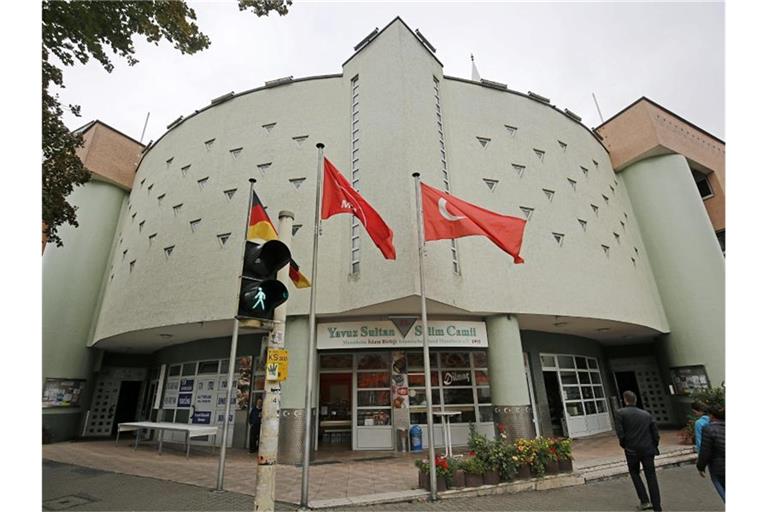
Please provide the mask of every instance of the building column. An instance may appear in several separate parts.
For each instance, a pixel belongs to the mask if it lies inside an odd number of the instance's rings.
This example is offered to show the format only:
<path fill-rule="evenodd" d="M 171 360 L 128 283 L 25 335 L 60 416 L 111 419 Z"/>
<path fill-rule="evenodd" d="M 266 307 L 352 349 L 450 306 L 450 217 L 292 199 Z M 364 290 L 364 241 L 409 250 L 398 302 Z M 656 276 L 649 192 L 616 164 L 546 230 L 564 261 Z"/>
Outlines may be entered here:
<path fill-rule="evenodd" d="M 303 460 L 305 414 L 305 393 L 307 386 L 306 379 L 307 359 L 306 361 L 309 332 L 308 316 L 290 317 L 286 320 L 285 347 L 289 353 L 289 359 L 288 378 L 282 383 L 281 394 L 280 427 L 278 441 L 278 464 L 301 464 Z M 310 453 L 310 458 L 314 460 L 314 449 Z"/>
<path fill-rule="evenodd" d="M 532 410 L 527 387 L 520 331 L 517 319 L 514 315 L 501 315 L 485 319 L 488 335 L 488 365 L 492 404 L 494 408 L 494 419 L 497 435 L 502 428 L 507 434 L 508 439 L 535 437 Z"/>
<path fill-rule="evenodd" d="M 724 258 L 685 156 L 675 154 L 648 158 L 628 166 L 621 173 L 629 194 L 670 328 L 669 334 L 661 336 L 658 344 L 661 366 L 672 367 L 704 364 L 711 386 L 719 386 L 724 379 L 725 333 L 725 278 Z M 678 397 L 672 397 L 678 408 L 678 420 L 684 420 L 687 407 Z M 669 382 L 670 376 L 667 370 L 664 379 Z"/>

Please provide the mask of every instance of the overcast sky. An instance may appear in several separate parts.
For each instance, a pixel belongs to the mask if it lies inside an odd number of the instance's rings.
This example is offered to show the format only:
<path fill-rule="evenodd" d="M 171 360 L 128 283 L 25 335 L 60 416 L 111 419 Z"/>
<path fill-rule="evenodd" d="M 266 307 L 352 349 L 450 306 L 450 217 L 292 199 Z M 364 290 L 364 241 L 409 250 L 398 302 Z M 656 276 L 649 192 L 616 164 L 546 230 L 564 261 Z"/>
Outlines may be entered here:
<path fill-rule="evenodd" d="M 601 124 L 591 95 L 594 91 L 606 120 L 642 95 L 646 96 L 724 140 L 724 6 L 720 3 L 543 3 L 356 2 L 340 3 L 295 1 L 288 15 L 263 18 L 238 10 L 236 0 L 191 3 L 197 14 L 199 27 L 213 42 L 209 49 L 195 55 L 182 55 L 165 42 L 157 46 L 136 40 L 138 64 L 131 68 L 115 57 L 115 70 L 110 74 L 94 62 L 65 69 L 66 89 L 61 91 L 62 102 L 82 105 L 82 119 L 69 115 L 65 122 L 73 129 L 96 117 L 139 140 L 147 111 L 151 113 L 144 142 L 159 139 L 170 122 L 208 104 L 212 98 L 231 91 L 238 92 L 263 85 L 265 81 L 290 75 L 298 77 L 341 72 L 341 65 L 353 52 L 353 46 L 376 27 L 382 28 L 398 15 L 414 30 L 418 28 L 436 48 L 446 75 L 471 78 L 470 53 L 474 54 L 481 76 L 522 92 L 534 91 L 581 115 L 587 127 Z"/>

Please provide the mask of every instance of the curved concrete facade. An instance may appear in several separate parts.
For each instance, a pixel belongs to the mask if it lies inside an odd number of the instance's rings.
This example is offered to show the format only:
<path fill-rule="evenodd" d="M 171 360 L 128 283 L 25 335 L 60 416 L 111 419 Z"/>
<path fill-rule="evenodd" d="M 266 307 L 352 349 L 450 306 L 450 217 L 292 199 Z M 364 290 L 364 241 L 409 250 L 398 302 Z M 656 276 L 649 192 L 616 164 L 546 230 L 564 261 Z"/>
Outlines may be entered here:
<path fill-rule="evenodd" d="M 425 183 L 442 187 L 441 148 L 436 102 L 440 104 L 450 192 L 500 213 L 523 216 L 522 208 L 533 208 L 521 252 L 527 263 L 520 265 L 479 236 L 457 241 L 461 273 L 453 273 L 450 241 L 429 243 L 426 261 L 427 296 L 439 311 L 482 316 L 495 313 L 517 313 L 522 329 L 542 329 L 584 335 L 551 325 L 554 316 L 584 319 L 581 328 L 593 333 L 601 324 L 635 337 L 649 337 L 669 330 L 638 226 L 622 178 L 614 175 L 607 152 L 589 130 L 552 107 L 523 95 L 442 76 L 442 66 L 398 19 L 343 65 L 343 74 L 250 91 L 191 116 L 169 131 L 148 150 L 140 164 L 113 259 L 114 277 L 108 284 L 93 341 L 107 349 L 141 339 L 140 350 L 153 351 L 167 343 L 158 334 L 179 328 L 175 342 L 226 334 L 235 306 L 249 176 L 257 177 L 256 190 L 274 220 L 280 208 L 296 212 L 293 254 L 307 274 L 310 267 L 316 164 L 315 142 L 325 142 L 327 155 L 349 178 L 352 158 L 352 79 L 359 89 L 359 189 L 393 229 L 398 260 L 385 261 L 367 235 L 363 233 L 360 273 L 351 274 L 351 219 L 338 216 L 324 223 L 319 256 L 318 315 L 376 315 L 385 303 L 387 313 L 417 313 L 418 291 L 415 202 L 411 172 L 419 170 Z M 307 315 L 309 291 L 292 289 L 288 316 Z M 216 236 L 232 233 L 223 247 Z M 196 324 L 214 329 L 194 334 Z M 237 190 L 230 199 L 225 191 Z"/>
<path fill-rule="evenodd" d="M 663 337 L 660 346 L 669 367 L 705 364 L 711 385 L 718 386 L 724 381 L 725 299 L 725 262 L 705 209 L 698 194 L 686 158 L 680 155 L 665 155 L 646 159 L 631 165 L 622 171 L 627 188 L 638 213 L 638 220 L 650 258 L 670 325 L 672 331 Z"/>
<path fill-rule="evenodd" d="M 120 187 L 94 179 L 71 193 L 71 201 L 77 208 L 79 227 L 64 226 L 60 230 L 63 246 L 59 247 L 49 244 L 43 254 L 43 278 L 42 309 L 43 377 L 74 379 L 88 379 L 91 371 L 91 355 L 85 344 L 91 339 L 95 315 L 97 311 L 104 278 L 108 279 L 106 272 L 122 208 L 127 194 Z M 77 430 L 81 408 L 45 409 L 44 423 L 52 432 L 55 439 L 71 438 Z"/>

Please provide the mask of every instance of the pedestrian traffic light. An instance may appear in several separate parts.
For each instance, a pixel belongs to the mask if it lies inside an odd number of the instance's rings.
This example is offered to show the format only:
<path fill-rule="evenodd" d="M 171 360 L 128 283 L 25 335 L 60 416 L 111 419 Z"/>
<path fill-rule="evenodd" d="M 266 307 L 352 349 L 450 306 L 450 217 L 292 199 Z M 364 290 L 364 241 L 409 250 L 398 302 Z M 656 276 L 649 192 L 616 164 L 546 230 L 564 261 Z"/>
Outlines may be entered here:
<path fill-rule="evenodd" d="M 291 257 L 290 251 L 286 245 L 278 240 L 271 240 L 261 244 L 250 242 L 246 242 L 239 300 L 238 317 L 245 317 L 271 320 L 276 307 L 284 303 L 288 298 L 288 291 L 284 284 L 276 279 L 276 275 L 279 270 L 289 263 Z"/>

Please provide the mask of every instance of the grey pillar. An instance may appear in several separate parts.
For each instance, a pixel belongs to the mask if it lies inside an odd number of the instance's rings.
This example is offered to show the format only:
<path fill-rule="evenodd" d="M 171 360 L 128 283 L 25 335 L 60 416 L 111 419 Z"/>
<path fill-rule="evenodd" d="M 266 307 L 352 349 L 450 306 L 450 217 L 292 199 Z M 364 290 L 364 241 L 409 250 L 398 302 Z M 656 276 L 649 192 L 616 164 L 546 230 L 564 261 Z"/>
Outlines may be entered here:
<path fill-rule="evenodd" d="M 502 428 L 510 439 L 535 437 L 532 410 L 528 394 L 519 325 L 515 315 L 500 315 L 486 319 L 489 345 L 488 350 L 488 361 L 492 403 L 494 407 L 494 419 L 497 435 Z"/>
<path fill-rule="evenodd" d="M 304 394 L 306 387 L 306 345 L 308 341 L 309 332 L 308 317 L 300 317 L 288 317 L 286 324 L 285 347 L 289 352 L 289 358 L 288 379 L 282 383 L 281 410 L 279 438 L 278 445 L 278 464 L 302 464 L 304 437 Z M 314 458 L 313 450 L 310 457 Z"/>

